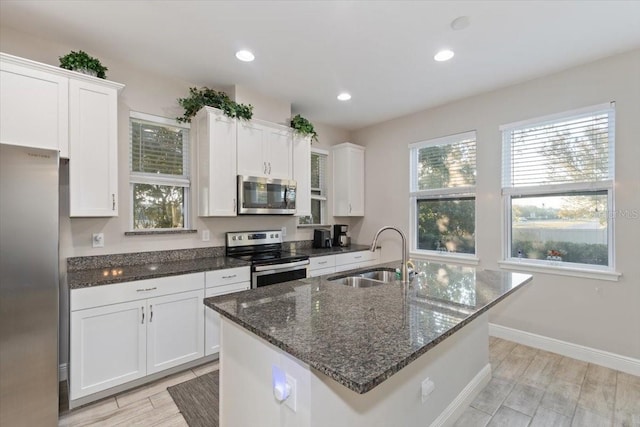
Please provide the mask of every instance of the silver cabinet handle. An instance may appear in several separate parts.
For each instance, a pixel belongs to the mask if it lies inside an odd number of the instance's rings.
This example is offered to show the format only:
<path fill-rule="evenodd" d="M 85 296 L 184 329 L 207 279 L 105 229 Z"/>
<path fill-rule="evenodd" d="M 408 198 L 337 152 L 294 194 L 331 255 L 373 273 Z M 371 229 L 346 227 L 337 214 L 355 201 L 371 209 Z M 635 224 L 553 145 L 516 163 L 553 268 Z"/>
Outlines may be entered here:
<path fill-rule="evenodd" d="M 112 193 L 112 210 L 115 211 L 116 206 L 115 197 L 115 193 Z"/>
<path fill-rule="evenodd" d="M 153 307 L 154 306 L 150 305 L 150 314 L 149 323 L 151 323 L 153 319 Z"/>
<path fill-rule="evenodd" d="M 263 162 L 264 172 L 262 173 L 267 174 L 267 166 L 266 162 Z"/>
<path fill-rule="evenodd" d="M 363 257 L 361 256 L 354 256 L 354 259 L 360 259 Z"/>
<path fill-rule="evenodd" d="M 236 210 L 236 200 L 234 197 L 233 202 L 233 211 L 235 214 Z"/>
<path fill-rule="evenodd" d="M 235 274 L 227 276 L 222 276 L 222 279 L 228 279 L 233 278 L 237 276 L 238 275 Z"/>
<path fill-rule="evenodd" d="M 272 163 L 268 162 L 268 173 L 270 176 L 271 172 L 271 164 Z"/>
<path fill-rule="evenodd" d="M 143 292 L 155 290 L 157 289 L 157 287 L 154 287 L 150 288 L 139 289 L 135 290 L 138 292 Z"/>
<path fill-rule="evenodd" d="M 144 311 L 144 307 L 141 307 L 142 315 L 141 325 L 142 324 L 144 324 L 144 317 L 145 319 Z"/>
<path fill-rule="evenodd" d="M 352 206 L 349 202 L 349 213 L 353 212 L 352 211 Z"/>
<path fill-rule="evenodd" d="M 324 262 L 318 262 L 318 265 L 322 265 L 327 264 L 327 261 L 322 261 Z"/>

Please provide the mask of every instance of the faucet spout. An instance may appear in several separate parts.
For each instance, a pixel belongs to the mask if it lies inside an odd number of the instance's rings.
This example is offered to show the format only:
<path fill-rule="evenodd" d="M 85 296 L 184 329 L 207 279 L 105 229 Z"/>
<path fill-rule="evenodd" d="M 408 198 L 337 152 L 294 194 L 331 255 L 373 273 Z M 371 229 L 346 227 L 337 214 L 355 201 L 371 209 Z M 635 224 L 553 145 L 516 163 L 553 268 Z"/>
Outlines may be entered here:
<path fill-rule="evenodd" d="M 374 237 L 373 241 L 371 245 L 370 249 L 373 253 L 376 250 L 377 242 L 379 236 L 383 231 L 388 230 L 393 230 L 400 234 L 402 241 L 402 258 L 401 275 L 401 279 L 403 284 L 409 284 L 409 278 L 407 264 L 408 261 L 407 256 L 407 246 L 405 234 L 399 229 L 395 227 L 389 226 L 385 226 L 378 230 Z"/>

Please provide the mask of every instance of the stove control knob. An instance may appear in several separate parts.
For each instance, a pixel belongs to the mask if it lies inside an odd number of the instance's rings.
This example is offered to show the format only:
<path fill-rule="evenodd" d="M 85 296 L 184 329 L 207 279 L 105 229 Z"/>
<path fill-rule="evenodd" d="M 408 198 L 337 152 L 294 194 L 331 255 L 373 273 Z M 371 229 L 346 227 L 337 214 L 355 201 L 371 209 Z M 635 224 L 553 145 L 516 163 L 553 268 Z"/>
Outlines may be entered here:
<path fill-rule="evenodd" d="M 274 234 L 270 234 L 270 238 L 274 238 Z"/>
<path fill-rule="evenodd" d="M 243 236 L 238 236 L 238 240 L 243 240 Z"/>
<path fill-rule="evenodd" d="M 238 239 L 237 238 L 236 236 L 232 236 L 232 240 L 234 241 Z"/>
<path fill-rule="evenodd" d="M 275 237 L 277 238 L 280 236 L 277 234 L 275 234 Z"/>

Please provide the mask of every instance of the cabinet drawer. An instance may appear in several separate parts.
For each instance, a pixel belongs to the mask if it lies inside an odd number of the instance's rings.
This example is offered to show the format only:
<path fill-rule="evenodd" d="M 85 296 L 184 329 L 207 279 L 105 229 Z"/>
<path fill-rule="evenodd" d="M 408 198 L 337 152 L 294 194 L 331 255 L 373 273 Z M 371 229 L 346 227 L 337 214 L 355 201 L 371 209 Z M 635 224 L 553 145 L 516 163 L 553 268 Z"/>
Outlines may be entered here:
<path fill-rule="evenodd" d="M 221 286 L 234 283 L 250 281 L 250 267 L 246 266 L 247 267 L 241 267 L 217 270 L 206 272 L 205 279 L 206 287 L 208 288 Z"/>
<path fill-rule="evenodd" d="M 327 268 L 323 268 L 311 270 L 310 273 L 309 277 L 316 277 L 324 275 L 331 274 L 335 272 L 335 268 L 333 267 L 329 267 Z"/>
<path fill-rule="evenodd" d="M 208 287 L 205 292 L 205 297 L 209 297 L 227 294 L 240 291 L 247 290 L 250 288 L 250 281 L 245 281 L 247 282 L 242 282 L 238 283 L 228 284 L 212 287 Z"/>
<path fill-rule="evenodd" d="M 336 266 L 341 265 L 354 263 L 358 263 L 375 260 L 376 258 L 376 253 L 369 251 L 361 251 L 357 252 L 347 253 L 343 254 L 339 254 L 335 256 L 335 262 Z"/>
<path fill-rule="evenodd" d="M 194 273 L 192 274 L 180 275 L 129 282 L 70 290 L 70 309 L 73 311 L 89 308 L 149 298 L 176 293 L 202 289 L 204 288 L 204 273 Z"/>
<path fill-rule="evenodd" d="M 327 255 L 329 256 L 313 257 L 310 258 L 310 270 L 323 269 L 335 266 L 336 261 L 334 255 Z"/>

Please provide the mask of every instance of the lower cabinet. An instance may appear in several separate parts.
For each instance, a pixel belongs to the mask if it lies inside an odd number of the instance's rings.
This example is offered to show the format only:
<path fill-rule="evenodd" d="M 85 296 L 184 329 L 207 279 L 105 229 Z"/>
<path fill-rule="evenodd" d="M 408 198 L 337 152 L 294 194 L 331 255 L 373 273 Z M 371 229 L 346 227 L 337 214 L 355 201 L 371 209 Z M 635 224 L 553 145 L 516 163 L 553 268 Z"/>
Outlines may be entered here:
<path fill-rule="evenodd" d="M 314 277 L 334 273 L 375 265 L 379 263 L 379 250 L 375 252 L 365 251 L 352 252 L 334 255 L 329 255 L 310 258 L 310 277 Z"/>
<path fill-rule="evenodd" d="M 206 272 L 205 278 L 206 286 L 205 297 L 209 297 L 227 294 L 249 289 L 250 287 L 250 267 L 240 267 L 236 268 Z M 220 349 L 220 314 L 210 308 L 205 307 L 205 356 L 219 353 Z"/>
<path fill-rule="evenodd" d="M 204 272 L 181 276 L 177 276 L 80 289 L 71 291 L 70 342 L 70 399 L 74 400 L 199 358 L 204 357 Z"/>

